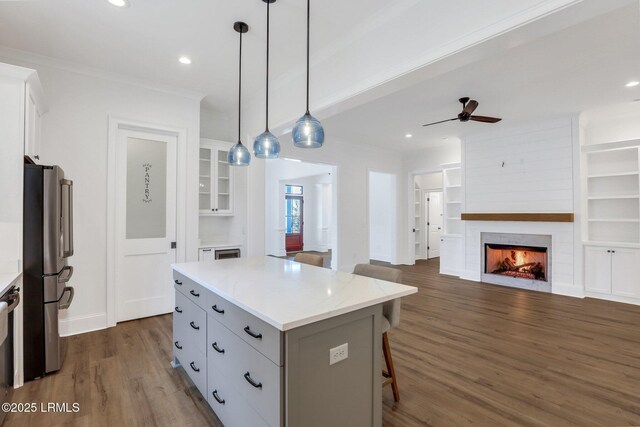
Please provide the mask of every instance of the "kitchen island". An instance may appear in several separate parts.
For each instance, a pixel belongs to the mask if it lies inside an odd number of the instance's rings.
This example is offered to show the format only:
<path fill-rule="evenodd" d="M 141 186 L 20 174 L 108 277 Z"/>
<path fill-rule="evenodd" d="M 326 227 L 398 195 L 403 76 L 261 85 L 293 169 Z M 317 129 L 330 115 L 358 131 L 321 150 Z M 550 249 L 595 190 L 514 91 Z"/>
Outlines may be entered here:
<path fill-rule="evenodd" d="M 381 401 L 382 383 L 381 346 L 382 303 L 418 292 L 416 288 L 271 257 L 255 257 L 173 265 L 176 299 L 173 323 L 174 343 L 174 367 L 182 366 L 217 415 L 226 426 L 305 426 L 380 426 L 382 417 Z"/>

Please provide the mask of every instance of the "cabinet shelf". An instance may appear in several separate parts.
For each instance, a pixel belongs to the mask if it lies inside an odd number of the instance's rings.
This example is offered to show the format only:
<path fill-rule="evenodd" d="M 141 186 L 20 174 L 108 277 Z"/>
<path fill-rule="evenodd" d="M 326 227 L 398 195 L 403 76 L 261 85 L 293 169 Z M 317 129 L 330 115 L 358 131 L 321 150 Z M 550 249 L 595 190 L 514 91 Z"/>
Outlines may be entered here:
<path fill-rule="evenodd" d="M 640 222 L 640 219 L 626 218 L 607 219 L 599 218 L 591 218 L 587 220 L 589 221 L 587 222 L 600 222 L 621 223 L 636 223 Z"/>
<path fill-rule="evenodd" d="M 200 158 L 199 160 L 203 162 L 210 162 L 210 159 L 208 159 Z"/>
<path fill-rule="evenodd" d="M 586 198 L 589 200 L 612 200 L 633 199 L 640 199 L 640 195 L 613 195 L 609 196 L 590 196 Z"/>
<path fill-rule="evenodd" d="M 635 171 L 630 171 L 626 172 L 607 173 L 601 174 L 591 174 L 586 177 L 590 179 L 603 178 L 618 177 L 631 176 L 635 176 L 639 175 L 639 172 Z"/>
<path fill-rule="evenodd" d="M 200 187 L 199 196 L 199 216 L 229 216 L 233 215 L 233 207 L 234 197 L 233 193 L 234 171 L 226 160 L 231 143 L 203 138 L 200 141 L 199 161 L 200 159 L 199 168 Z"/>

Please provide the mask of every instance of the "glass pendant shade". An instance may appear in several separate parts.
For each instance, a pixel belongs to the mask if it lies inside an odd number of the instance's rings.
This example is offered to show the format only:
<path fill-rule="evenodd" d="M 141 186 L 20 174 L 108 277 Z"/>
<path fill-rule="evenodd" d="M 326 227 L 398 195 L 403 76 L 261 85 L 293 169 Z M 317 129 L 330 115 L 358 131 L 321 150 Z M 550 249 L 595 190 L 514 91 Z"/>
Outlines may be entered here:
<path fill-rule="evenodd" d="M 247 148 L 240 142 L 238 142 L 229 150 L 228 155 L 228 161 L 229 165 L 234 166 L 249 166 L 251 158 L 250 154 Z"/>
<path fill-rule="evenodd" d="M 257 158 L 266 159 L 275 159 L 279 157 L 280 149 L 280 143 L 277 137 L 267 130 L 258 136 L 254 142 L 253 148 L 254 154 Z"/>
<path fill-rule="evenodd" d="M 317 148 L 322 147 L 324 140 L 324 129 L 319 121 L 308 113 L 307 113 L 297 121 L 292 131 L 292 138 L 295 146 L 301 148 Z"/>

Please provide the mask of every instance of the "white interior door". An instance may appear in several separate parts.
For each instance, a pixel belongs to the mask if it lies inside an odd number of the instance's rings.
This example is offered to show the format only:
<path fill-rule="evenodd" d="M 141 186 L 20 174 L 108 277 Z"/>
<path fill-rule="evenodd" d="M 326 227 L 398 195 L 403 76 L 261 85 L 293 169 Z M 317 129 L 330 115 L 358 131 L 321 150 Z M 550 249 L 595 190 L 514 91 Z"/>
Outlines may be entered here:
<path fill-rule="evenodd" d="M 120 129 L 117 137 L 116 160 L 116 254 L 115 265 L 117 322 L 172 312 L 174 295 L 172 285 L 170 264 L 176 262 L 176 251 L 173 244 L 176 240 L 177 137 L 168 135 Z"/>
<path fill-rule="evenodd" d="M 443 192 L 429 192 L 427 204 L 428 206 L 428 244 L 427 257 L 428 259 L 435 258 L 440 256 L 440 239 L 442 231 L 443 219 Z"/>

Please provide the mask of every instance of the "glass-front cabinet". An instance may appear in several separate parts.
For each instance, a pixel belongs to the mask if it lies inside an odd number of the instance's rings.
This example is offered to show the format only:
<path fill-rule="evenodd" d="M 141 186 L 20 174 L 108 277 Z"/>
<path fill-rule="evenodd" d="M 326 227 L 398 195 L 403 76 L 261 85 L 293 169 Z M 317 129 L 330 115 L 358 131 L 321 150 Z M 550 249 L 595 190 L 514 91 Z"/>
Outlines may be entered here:
<path fill-rule="evenodd" d="M 229 166 L 227 159 L 228 151 L 233 144 L 207 139 L 201 139 L 199 154 L 199 207 L 200 215 L 213 215 L 226 216 L 233 215 L 233 168 Z"/>

